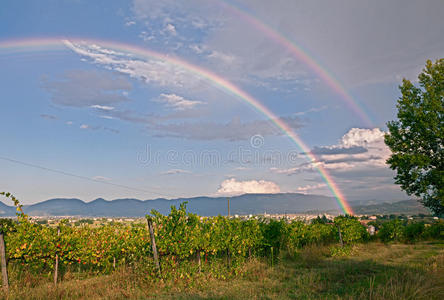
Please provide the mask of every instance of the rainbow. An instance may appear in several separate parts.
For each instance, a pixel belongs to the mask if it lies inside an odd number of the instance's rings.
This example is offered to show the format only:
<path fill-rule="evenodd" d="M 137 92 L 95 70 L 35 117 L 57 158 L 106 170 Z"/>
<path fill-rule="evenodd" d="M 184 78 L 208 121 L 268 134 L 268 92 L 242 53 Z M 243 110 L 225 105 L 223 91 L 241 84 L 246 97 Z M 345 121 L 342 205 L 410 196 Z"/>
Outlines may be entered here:
<path fill-rule="evenodd" d="M 305 64 L 321 79 L 334 91 L 343 99 L 350 109 L 356 113 L 365 124 L 367 126 L 373 128 L 373 123 L 370 118 L 358 104 L 356 101 L 338 80 L 324 67 L 311 56 L 301 46 L 297 45 L 288 38 L 268 25 L 252 15 L 251 13 L 232 4 L 225 0 L 215 1 L 224 6 L 228 10 L 242 19 L 249 24 L 284 48 L 300 61 L 301 61 Z"/>
<path fill-rule="evenodd" d="M 72 38 L 68 39 L 56 38 L 44 38 L 36 39 L 28 39 L 0 41 L 0 53 L 12 53 L 32 51 L 46 51 L 51 50 L 60 51 L 64 51 L 71 45 L 77 43 L 82 44 L 99 45 L 116 51 L 129 53 L 135 55 L 161 60 L 184 69 L 208 81 L 213 85 L 251 105 L 254 109 L 268 118 L 305 153 L 323 179 L 334 196 L 339 206 L 345 214 L 354 214 L 345 197 L 327 171 L 312 153 L 309 148 L 290 127 L 271 111 L 260 102 L 243 90 L 232 83 L 210 71 L 187 62 L 179 58 L 167 55 L 133 45 L 110 41 Z"/>

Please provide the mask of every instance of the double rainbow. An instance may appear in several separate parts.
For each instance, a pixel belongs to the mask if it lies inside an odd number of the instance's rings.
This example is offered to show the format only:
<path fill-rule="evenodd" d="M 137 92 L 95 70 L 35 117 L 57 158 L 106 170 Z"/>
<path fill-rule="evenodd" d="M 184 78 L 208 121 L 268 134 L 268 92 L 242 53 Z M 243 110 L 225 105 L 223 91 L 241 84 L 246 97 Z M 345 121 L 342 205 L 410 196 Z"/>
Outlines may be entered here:
<path fill-rule="evenodd" d="M 321 176 L 334 196 L 338 204 L 344 213 L 349 214 L 354 214 L 345 197 L 340 190 L 327 171 L 312 153 L 309 148 L 289 126 L 259 101 L 229 81 L 214 73 L 201 67 L 192 64 L 179 58 L 167 55 L 133 45 L 112 41 L 81 39 L 40 38 L 35 38 L 31 39 L 11 40 L 0 41 L 0 52 L 9 53 L 43 51 L 53 50 L 56 51 L 67 51 L 66 45 L 78 43 L 85 43 L 95 45 L 99 45 L 110 49 L 159 60 L 164 61 L 168 63 L 182 68 L 206 80 L 215 86 L 234 96 L 250 105 L 256 110 L 268 118 L 306 154 L 315 168 Z"/>

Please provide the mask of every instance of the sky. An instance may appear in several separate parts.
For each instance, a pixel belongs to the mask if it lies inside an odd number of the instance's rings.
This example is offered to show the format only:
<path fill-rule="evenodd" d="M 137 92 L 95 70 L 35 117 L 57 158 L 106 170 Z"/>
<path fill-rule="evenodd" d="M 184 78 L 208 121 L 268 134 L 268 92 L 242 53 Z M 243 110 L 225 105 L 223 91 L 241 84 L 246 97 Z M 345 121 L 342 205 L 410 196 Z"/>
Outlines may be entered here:
<path fill-rule="evenodd" d="M 25 205 L 57 197 L 73 197 L 88 201 L 101 197 L 106 199 L 135 198 L 143 199 L 233 195 L 245 193 L 284 193 L 291 192 L 332 196 L 331 183 L 349 202 L 366 200 L 389 201 L 409 199 L 393 180 L 394 172 L 384 163 L 391 153 L 383 141 L 387 122 L 396 118 L 396 102 L 400 94 L 398 87 L 404 77 L 415 82 L 427 59 L 443 58 L 444 2 L 440 0 L 355 1 L 351 0 L 327 1 L 254 0 L 234 1 L 205 0 L 171 1 L 134 0 L 130 1 L 43 0 L 39 1 L 5 0 L 0 3 L 0 73 L 1 87 L 0 110 L 0 190 L 13 192 Z M 318 171 L 320 167 L 329 175 L 330 183 Z M 288 138 L 290 130 L 298 139 Z M 286 132 L 276 124 L 285 124 Z"/>

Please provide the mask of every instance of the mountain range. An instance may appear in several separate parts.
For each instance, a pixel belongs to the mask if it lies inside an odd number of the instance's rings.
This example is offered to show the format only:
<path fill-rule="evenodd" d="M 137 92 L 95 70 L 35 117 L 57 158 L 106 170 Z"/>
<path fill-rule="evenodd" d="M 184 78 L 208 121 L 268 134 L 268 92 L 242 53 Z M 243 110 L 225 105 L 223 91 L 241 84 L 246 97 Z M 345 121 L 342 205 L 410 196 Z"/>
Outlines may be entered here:
<path fill-rule="evenodd" d="M 79 199 L 56 198 L 29 205 L 24 205 L 23 209 L 26 214 L 33 216 L 79 216 L 102 217 L 142 217 L 153 209 L 163 214 L 168 214 L 172 205 L 178 207 L 180 203 L 187 202 L 187 210 L 194 213 L 204 216 L 219 215 L 226 215 L 228 211 L 228 197 L 194 197 L 190 198 L 167 199 L 161 198 L 151 200 L 123 199 L 107 200 L 99 198 L 89 202 L 85 202 Z M 278 194 L 246 194 L 230 197 L 230 213 L 240 215 L 269 213 L 270 214 L 292 214 L 308 212 L 313 213 L 324 213 L 337 214 L 341 212 L 337 203 L 333 197 L 295 193 L 282 193 Z M 414 200 L 408 200 L 398 205 L 392 203 L 374 204 L 367 206 L 356 202 L 355 213 L 362 213 L 366 210 L 370 213 L 384 213 L 384 208 L 391 207 L 389 213 L 393 213 L 395 209 L 400 213 L 407 213 L 402 209 L 409 206 L 409 213 L 423 213 L 422 207 Z M 0 201 L 0 216 L 14 216 L 16 212 L 15 208 Z"/>

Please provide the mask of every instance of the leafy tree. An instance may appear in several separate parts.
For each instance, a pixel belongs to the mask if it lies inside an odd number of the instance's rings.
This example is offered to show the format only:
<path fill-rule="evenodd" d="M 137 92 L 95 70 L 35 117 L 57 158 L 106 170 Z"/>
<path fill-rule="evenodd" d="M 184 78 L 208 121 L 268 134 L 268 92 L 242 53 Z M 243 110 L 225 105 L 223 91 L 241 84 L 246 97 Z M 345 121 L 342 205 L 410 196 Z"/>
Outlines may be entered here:
<path fill-rule="evenodd" d="M 444 132 L 444 59 L 439 59 L 434 63 L 427 61 L 425 68 L 418 77 L 419 82 L 417 86 L 405 78 L 400 88 L 402 95 L 398 101 L 398 120 L 386 123 L 390 132 L 385 135 L 385 142 L 392 151 L 392 155 L 387 161 L 391 168 L 397 172 L 395 179 L 397 184 L 410 195 L 415 195 L 421 198 L 423 205 L 429 208 L 438 215 L 444 215 L 444 148 L 443 144 Z"/>

